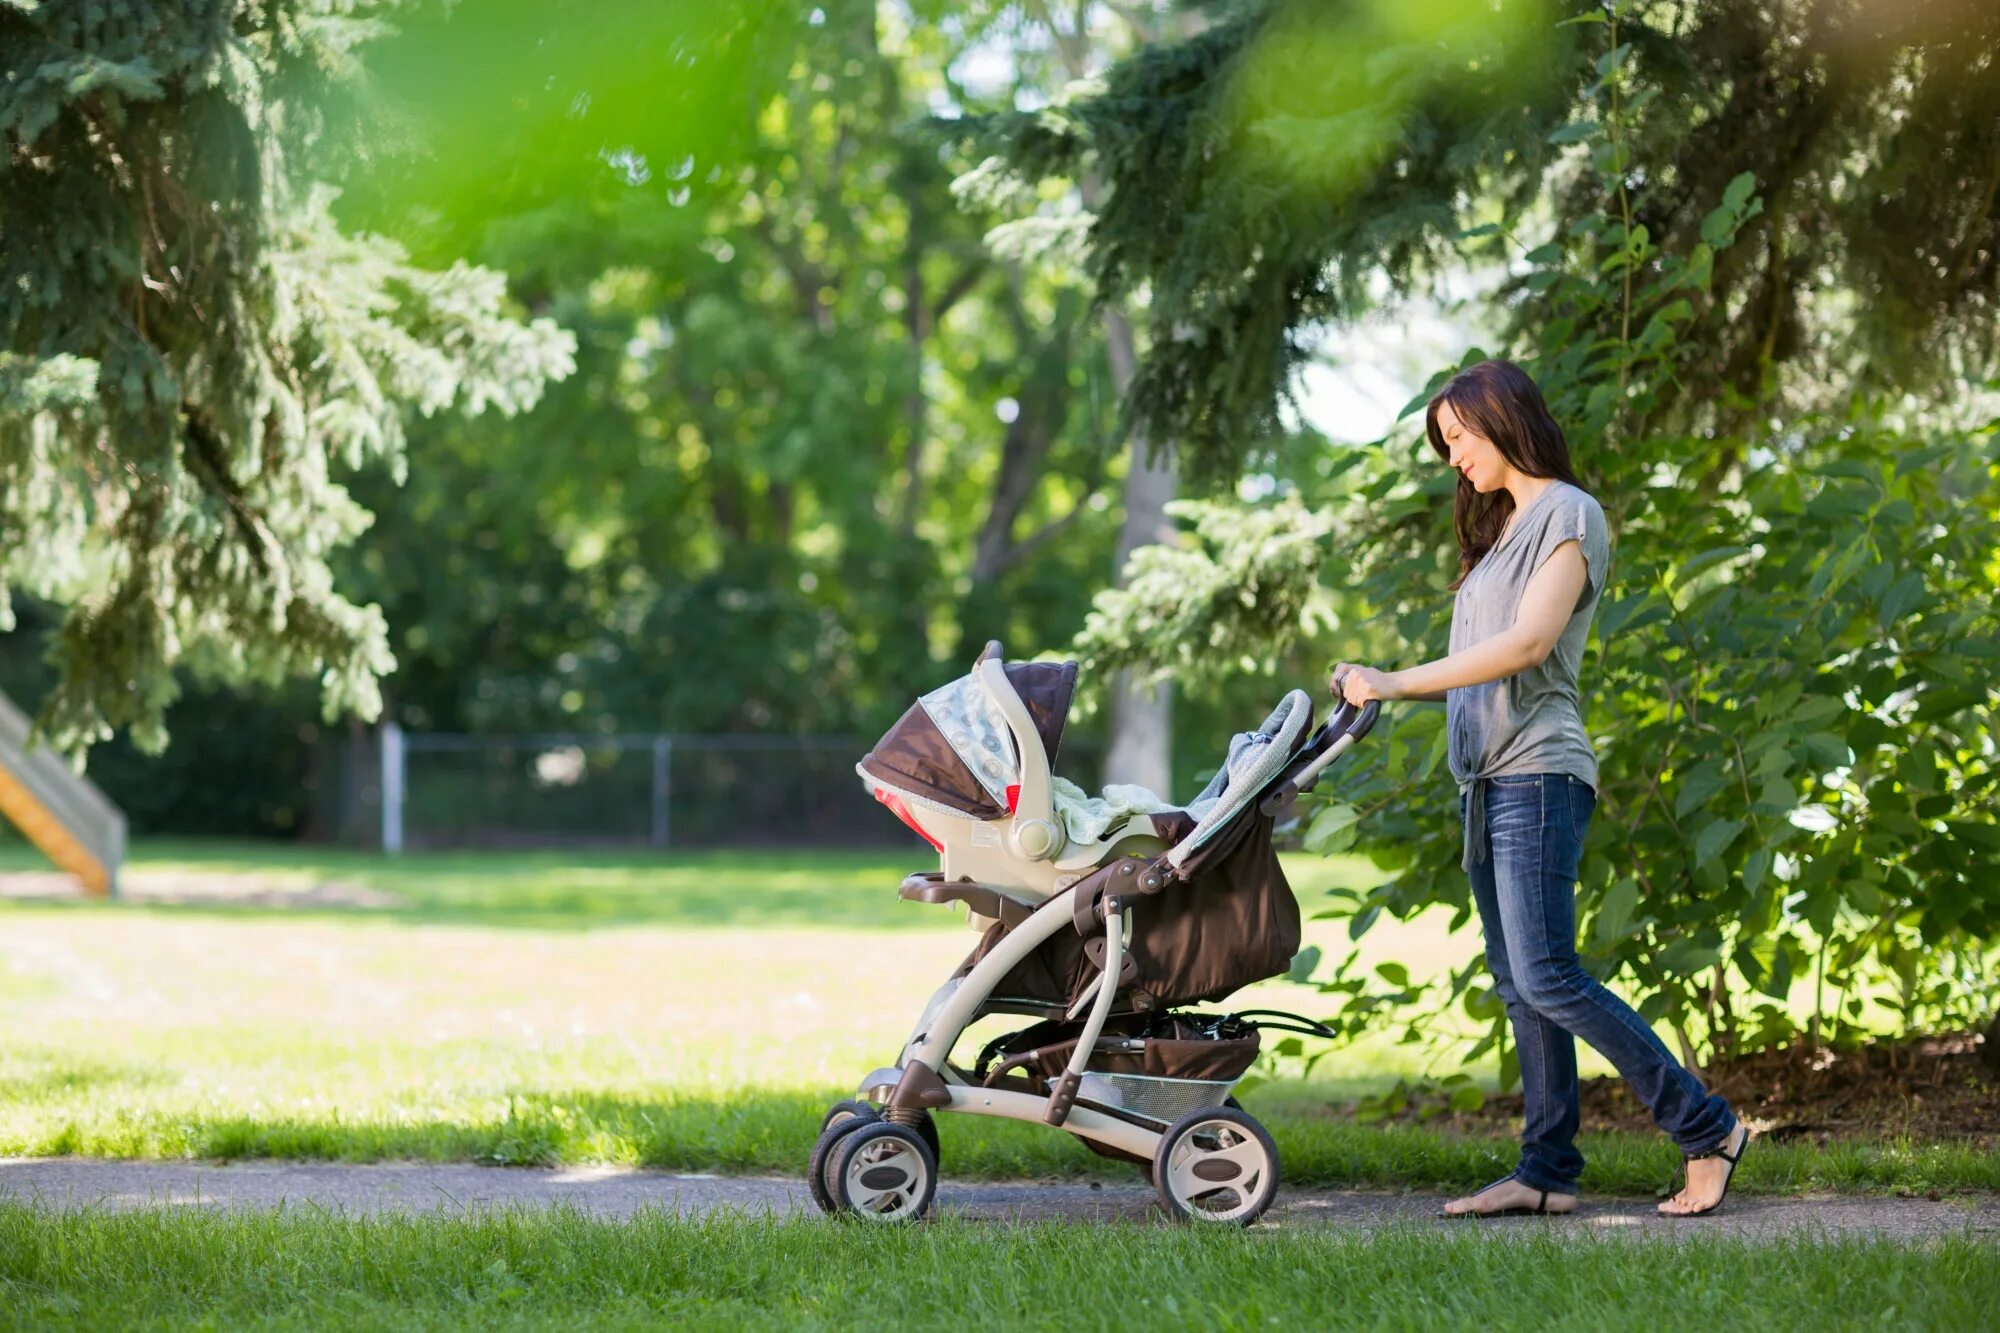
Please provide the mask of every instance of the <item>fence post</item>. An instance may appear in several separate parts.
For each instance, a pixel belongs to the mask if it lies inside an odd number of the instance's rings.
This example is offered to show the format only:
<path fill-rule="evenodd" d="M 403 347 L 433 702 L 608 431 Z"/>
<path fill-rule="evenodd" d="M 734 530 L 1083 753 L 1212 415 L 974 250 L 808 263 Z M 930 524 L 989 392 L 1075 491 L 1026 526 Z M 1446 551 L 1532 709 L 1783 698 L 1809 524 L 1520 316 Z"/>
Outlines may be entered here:
<path fill-rule="evenodd" d="M 650 840 L 653 848 L 666 849 L 670 842 L 670 807 L 671 785 L 670 764 L 672 748 L 671 736 L 659 735 L 653 739 L 652 792 Z"/>
<path fill-rule="evenodd" d="M 381 728 L 380 749 L 381 841 L 383 853 L 393 855 L 400 854 L 403 848 L 403 812 L 405 781 L 405 748 L 402 730 L 397 722 L 389 719 Z"/>

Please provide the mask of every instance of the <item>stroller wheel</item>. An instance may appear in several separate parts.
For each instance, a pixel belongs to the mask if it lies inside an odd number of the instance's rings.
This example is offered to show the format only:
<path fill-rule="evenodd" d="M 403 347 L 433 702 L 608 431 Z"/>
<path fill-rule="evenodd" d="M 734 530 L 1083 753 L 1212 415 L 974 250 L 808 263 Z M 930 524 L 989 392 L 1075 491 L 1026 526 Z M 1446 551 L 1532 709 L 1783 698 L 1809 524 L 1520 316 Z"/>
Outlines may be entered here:
<path fill-rule="evenodd" d="M 1247 1226 L 1256 1220 L 1275 1198 L 1279 1174 L 1278 1153 L 1268 1133 L 1254 1118 L 1237 1108 L 1218 1107 L 1192 1111 L 1173 1124 L 1159 1141 L 1152 1174 L 1158 1199 L 1175 1219 Z"/>
<path fill-rule="evenodd" d="M 838 1212 L 877 1222 L 904 1222 L 920 1218 L 928 1211 L 935 1194 L 938 1174 L 936 1160 L 920 1134 L 910 1128 L 884 1121 L 862 1125 L 843 1136 L 833 1150 L 827 1173 L 827 1187 Z"/>
<path fill-rule="evenodd" d="M 834 1149 L 843 1138 L 865 1125 L 879 1121 L 879 1114 L 868 1103 L 844 1101 L 832 1108 L 824 1119 L 822 1129 L 809 1157 L 807 1183 L 810 1196 L 823 1212 L 832 1213 L 839 1211 L 831 1193 L 828 1174 Z"/>
<path fill-rule="evenodd" d="M 831 1107 L 822 1121 L 822 1135 L 834 1125 L 850 1119 L 876 1120 L 881 1118 L 880 1110 L 871 1103 L 859 1100 L 844 1100 Z M 931 1151 L 933 1160 L 941 1163 L 941 1143 L 935 1117 L 927 1110 L 922 1112 L 915 1128 Z"/>
<path fill-rule="evenodd" d="M 837 1123 L 854 1118 L 871 1119 L 879 1119 L 879 1113 L 874 1105 L 865 1101 L 850 1099 L 835 1103 L 824 1116 L 820 1128 L 822 1133 Z"/>

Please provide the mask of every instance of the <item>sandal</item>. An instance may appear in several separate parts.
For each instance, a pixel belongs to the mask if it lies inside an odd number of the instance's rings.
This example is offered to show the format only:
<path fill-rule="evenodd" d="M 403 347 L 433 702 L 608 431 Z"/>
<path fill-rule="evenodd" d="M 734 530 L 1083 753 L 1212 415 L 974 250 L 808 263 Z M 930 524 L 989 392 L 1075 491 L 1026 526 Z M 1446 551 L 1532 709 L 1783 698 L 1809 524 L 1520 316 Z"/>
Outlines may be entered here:
<path fill-rule="evenodd" d="M 1439 1209 L 1438 1217 L 1453 1220 L 1469 1218 L 1480 1219 L 1530 1215 L 1551 1215 L 1547 1205 L 1551 1191 L 1539 1188 L 1539 1198 L 1535 1206 L 1513 1205 L 1503 1208 L 1485 1211 L 1470 1209 L 1459 1212 L 1449 1212 Z M 1517 1181 L 1518 1177 L 1512 1174 L 1492 1182 L 1475 1192 L 1471 1197 L 1475 1199 L 1481 1195 L 1501 1185 Z M 1570 1210 L 1558 1210 L 1554 1215 L 1563 1215 Z"/>
<path fill-rule="evenodd" d="M 1721 1193 L 1713 1203 L 1701 1209 L 1687 1212 L 1660 1212 L 1661 1216 L 1672 1218 L 1694 1218 L 1714 1213 L 1722 1204 L 1726 1198 L 1735 1170 L 1750 1146 L 1751 1136 L 1747 1126 L 1743 1126 L 1743 1137 L 1734 1154 L 1728 1151 L 1729 1140 L 1734 1137 L 1734 1132 L 1713 1150 L 1685 1158 L 1689 1161 L 1720 1157 L 1728 1164 Z M 1670 1183 L 1669 1198 L 1675 1197 L 1686 1188 L 1685 1166 L 1678 1178 L 1678 1188 Z"/>

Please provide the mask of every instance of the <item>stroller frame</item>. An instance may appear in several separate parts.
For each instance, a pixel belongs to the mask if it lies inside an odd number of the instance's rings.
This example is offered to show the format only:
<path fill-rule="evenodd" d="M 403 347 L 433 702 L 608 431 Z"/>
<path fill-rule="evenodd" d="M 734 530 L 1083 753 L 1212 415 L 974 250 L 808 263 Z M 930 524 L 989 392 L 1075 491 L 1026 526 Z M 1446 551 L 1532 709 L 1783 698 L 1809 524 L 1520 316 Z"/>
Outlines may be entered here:
<path fill-rule="evenodd" d="M 1050 802 L 1049 761 L 1028 710 L 1003 672 L 996 642 L 975 666 L 979 681 L 1009 726 L 1021 768 L 1019 798 L 1006 838 L 1020 862 L 999 855 L 990 829 L 976 847 L 963 818 L 919 824 L 904 807 L 896 811 L 941 852 L 943 874 L 912 874 L 900 894 L 913 901 L 965 903 L 975 926 L 1003 923 L 1007 932 L 964 973 L 936 989 L 893 1065 L 876 1069 L 860 1082 L 859 1100 L 839 1103 L 827 1114 L 809 1166 L 813 1198 L 828 1211 L 882 1221 L 910 1220 L 927 1212 L 939 1178 L 934 1112 L 992 1116 L 1059 1127 L 1106 1155 L 1127 1158 L 1149 1169 L 1163 1205 L 1177 1217 L 1247 1225 L 1265 1210 L 1277 1190 L 1277 1153 L 1266 1130 L 1228 1098 L 1238 1078 L 1199 1080 L 1149 1077 L 1181 1115 L 1092 1098 L 1110 1086 L 1089 1068 L 1117 1005 L 1126 968 L 1132 910 L 1153 895 L 1174 891 L 1181 881 L 1171 851 L 1148 816 L 1126 820 L 1093 845 L 1069 845 Z M 1066 1065 L 1046 1095 L 979 1082 L 950 1060 L 954 1048 L 970 1025 L 987 1014 L 1011 1012 L 1081 1023 Z M 1343 705 L 1226 819 L 1278 818 L 1374 726 L 1379 705 Z M 1084 933 L 1084 954 L 1096 973 L 1068 1007 L 1023 1003 L 995 995 L 1009 973 L 1063 931 Z M 1001 884 L 965 873 L 976 866 Z"/>

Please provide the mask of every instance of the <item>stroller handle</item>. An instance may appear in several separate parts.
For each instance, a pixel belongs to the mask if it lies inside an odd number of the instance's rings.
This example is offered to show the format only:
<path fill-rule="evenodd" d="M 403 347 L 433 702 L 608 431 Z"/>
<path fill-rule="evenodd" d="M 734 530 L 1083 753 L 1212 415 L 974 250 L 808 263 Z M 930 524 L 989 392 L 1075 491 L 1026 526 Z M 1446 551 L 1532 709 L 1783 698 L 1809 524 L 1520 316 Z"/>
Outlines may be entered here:
<path fill-rule="evenodd" d="M 1274 817 L 1290 807 L 1302 791 L 1310 790 L 1327 767 L 1371 731 L 1379 715 L 1380 701 L 1371 700 L 1358 709 L 1344 700 L 1301 752 L 1306 757 L 1278 783 L 1260 802 L 1261 813 Z"/>
<path fill-rule="evenodd" d="M 1356 741 L 1363 739 L 1372 730 L 1379 714 L 1380 700 L 1372 700 L 1358 709 L 1343 699 L 1322 729 L 1322 738 L 1329 743 L 1343 736 L 1350 736 Z"/>

